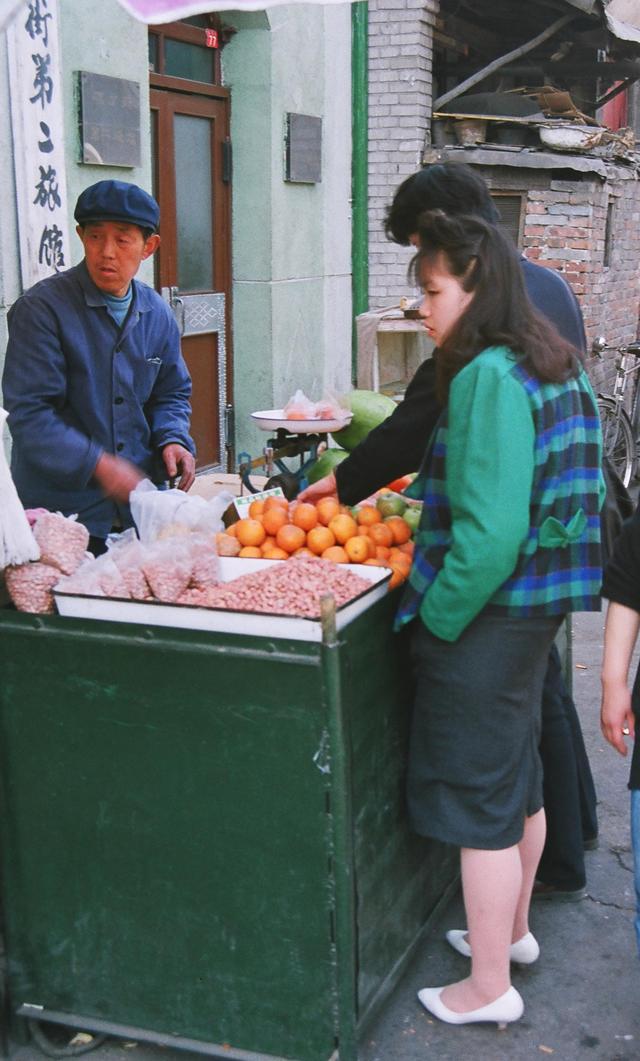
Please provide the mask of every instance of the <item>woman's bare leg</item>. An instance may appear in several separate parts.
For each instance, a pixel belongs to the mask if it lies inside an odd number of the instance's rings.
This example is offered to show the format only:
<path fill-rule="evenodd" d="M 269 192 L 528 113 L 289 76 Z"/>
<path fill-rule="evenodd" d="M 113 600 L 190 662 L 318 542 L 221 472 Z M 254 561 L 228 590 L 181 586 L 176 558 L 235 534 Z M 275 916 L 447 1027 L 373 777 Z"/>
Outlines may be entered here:
<path fill-rule="evenodd" d="M 462 888 L 467 919 L 468 935 L 472 952 L 471 975 L 466 979 L 447 986 L 441 996 L 444 1004 L 456 1012 L 464 1012 L 484 1006 L 506 992 L 510 986 L 510 965 L 509 948 L 512 941 L 515 916 L 523 886 L 522 864 L 519 845 L 496 851 L 462 848 L 461 854 Z"/>
<path fill-rule="evenodd" d="M 523 837 L 518 846 L 520 853 L 522 869 L 522 885 L 514 920 L 513 935 L 513 942 L 522 938 L 529 930 L 528 917 L 532 891 L 536 872 L 545 842 L 546 830 L 545 810 L 541 810 L 526 820 Z"/>

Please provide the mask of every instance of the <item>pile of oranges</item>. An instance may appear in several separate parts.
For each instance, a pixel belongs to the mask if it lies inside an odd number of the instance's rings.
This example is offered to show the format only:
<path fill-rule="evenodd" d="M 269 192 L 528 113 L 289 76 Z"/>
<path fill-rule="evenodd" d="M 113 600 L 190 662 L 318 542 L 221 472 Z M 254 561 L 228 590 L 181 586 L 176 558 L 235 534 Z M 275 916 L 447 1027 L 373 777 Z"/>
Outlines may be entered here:
<path fill-rule="evenodd" d="M 315 504 L 303 502 L 289 502 L 283 497 L 272 496 L 256 500 L 251 503 L 248 516 L 227 527 L 225 534 L 236 539 L 241 548 L 233 550 L 240 557 L 285 560 L 294 555 L 318 556 L 337 563 L 367 564 L 390 567 L 392 571 L 391 588 L 405 580 L 411 567 L 413 549 L 412 530 L 401 516 L 391 516 L 385 519 L 374 505 L 364 504 L 353 512 L 333 497 L 324 497 Z"/>

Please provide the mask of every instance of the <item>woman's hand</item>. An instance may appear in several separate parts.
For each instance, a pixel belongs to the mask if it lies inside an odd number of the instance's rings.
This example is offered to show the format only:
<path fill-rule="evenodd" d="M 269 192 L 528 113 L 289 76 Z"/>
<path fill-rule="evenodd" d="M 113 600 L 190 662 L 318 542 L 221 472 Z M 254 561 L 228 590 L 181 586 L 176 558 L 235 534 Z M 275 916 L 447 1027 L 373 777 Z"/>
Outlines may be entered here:
<path fill-rule="evenodd" d="M 297 500 L 307 502 L 315 503 L 323 497 L 332 495 L 337 497 L 337 485 L 335 475 L 333 472 L 308 487 L 298 495 Z"/>
<path fill-rule="evenodd" d="M 627 756 L 626 736 L 633 738 L 635 729 L 630 692 L 628 686 L 628 672 L 632 654 L 640 627 L 640 614 L 627 606 L 611 601 L 608 607 L 605 625 L 604 651 L 601 678 L 602 682 L 601 729 L 606 740 L 623 756 Z"/>
<path fill-rule="evenodd" d="M 624 737 L 634 738 L 634 716 L 631 704 L 631 695 L 626 682 L 603 682 L 603 692 L 601 710 L 601 729 L 604 737 L 621 755 L 626 756 L 628 751 Z"/>

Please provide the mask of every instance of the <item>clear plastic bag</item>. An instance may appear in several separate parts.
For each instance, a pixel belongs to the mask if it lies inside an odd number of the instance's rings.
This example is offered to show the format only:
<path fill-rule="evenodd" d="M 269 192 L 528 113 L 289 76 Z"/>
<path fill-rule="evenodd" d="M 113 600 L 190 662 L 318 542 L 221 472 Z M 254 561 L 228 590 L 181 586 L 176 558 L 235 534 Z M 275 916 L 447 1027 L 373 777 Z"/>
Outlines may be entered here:
<path fill-rule="evenodd" d="M 64 574 L 70 575 L 81 563 L 85 557 L 89 542 L 89 531 L 83 524 L 79 523 L 76 516 L 65 517 L 59 512 L 44 511 L 36 520 L 33 527 L 33 534 L 40 550 L 40 558 L 43 563 L 56 567 Z"/>
<path fill-rule="evenodd" d="M 130 495 L 130 505 L 133 519 L 142 543 L 146 544 L 167 538 L 174 538 L 194 532 L 201 532 L 214 534 L 223 530 L 222 514 L 234 500 L 232 493 L 224 492 L 207 501 L 198 495 L 190 495 L 177 489 L 157 490 L 149 480 L 142 480 Z"/>
<path fill-rule="evenodd" d="M 53 588 L 60 578 L 60 572 L 59 568 L 40 562 L 31 562 L 21 565 L 7 567 L 4 572 L 5 580 L 8 592 L 17 610 L 25 612 L 40 614 L 51 614 L 55 612 Z"/>
<path fill-rule="evenodd" d="M 283 418 L 290 420 L 311 420 L 315 419 L 326 420 L 336 420 L 347 419 L 350 414 L 350 410 L 344 407 L 337 396 L 330 394 L 324 396 L 318 401 L 311 401 L 301 390 L 297 390 L 284 407 L 283 412 Z"/>

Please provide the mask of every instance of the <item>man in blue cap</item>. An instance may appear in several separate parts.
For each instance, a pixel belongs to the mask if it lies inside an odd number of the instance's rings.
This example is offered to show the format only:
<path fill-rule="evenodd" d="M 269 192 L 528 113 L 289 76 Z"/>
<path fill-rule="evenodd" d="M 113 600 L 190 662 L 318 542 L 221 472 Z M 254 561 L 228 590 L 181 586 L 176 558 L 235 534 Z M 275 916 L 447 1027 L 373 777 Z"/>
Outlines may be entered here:
<path fill-rule="evenodd" d="M 169 306 L 148 286 L 134 279 L 141 263 L 159 247 L 159 208 L 155 199 L 137 185 L 106 179 L 86 188 L 78 198 L 74 214 L 85 255 L 81 264 L 37 283 L 18 299 L 8 314 L 9 336 L 2 385 L 12 439 L 12 474 L 23 505 L 74 514 L 88 527 L 94 552 L 104 551 L 104 541 L 111 530 L 131 526 L 128 496 L 141 478 L 148 477 L 158 483 L 180 475 L 179 488 L 188 491 L 195 474 L 194 444 L 189 433 L 191 380 L 180 350 L 179 332 Z"/>

